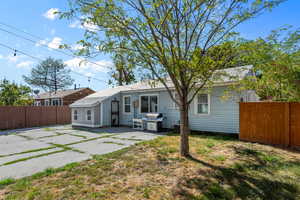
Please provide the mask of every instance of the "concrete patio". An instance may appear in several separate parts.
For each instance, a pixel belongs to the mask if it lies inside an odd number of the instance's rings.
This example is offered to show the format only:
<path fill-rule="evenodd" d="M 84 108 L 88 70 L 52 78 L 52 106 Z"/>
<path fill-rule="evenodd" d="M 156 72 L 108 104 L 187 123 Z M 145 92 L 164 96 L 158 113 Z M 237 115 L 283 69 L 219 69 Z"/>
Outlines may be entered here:
<path fill-rule="evenodd" d="M 139 131 L 124 127 L 120 128 L 110 128 L 92 129 L 80 130 L 74 129 L 69 125 L 65 126 L 56 126 L 21 130 L 17 130 L 6 132 L 0 132 L 0 179 L 11 178 L 20 178 L 32 175 L 38 172 L 43 171 L 48 168 L 58 168 L 70 163 L 83 161 L 92 158 L 93 155 L 100 155 L 116 151 L 142 141 L 150 140 L 162 135 L 161 133 L 154 133 Z"/>

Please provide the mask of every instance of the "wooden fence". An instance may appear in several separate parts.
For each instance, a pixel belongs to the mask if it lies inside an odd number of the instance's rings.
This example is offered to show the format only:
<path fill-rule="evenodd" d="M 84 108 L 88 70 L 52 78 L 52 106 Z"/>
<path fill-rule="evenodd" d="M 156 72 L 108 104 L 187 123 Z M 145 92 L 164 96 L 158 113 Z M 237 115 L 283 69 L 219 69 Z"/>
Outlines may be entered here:
<path fill-rule="evenodd" d="M 67 106 L 0 106 L 0 130 L 24 128 L 43 126 L 61 124 L 67 124 L 71 123 L 71 109 Z"/>
<path fill-rule="evenodd" d="M 274 102 L 252 102 L 250 103 L 240 103 L 240 132 L 239 136 L 241 140 L 270 144 L 295 147 L 300 147 L 300 103 Z"/>

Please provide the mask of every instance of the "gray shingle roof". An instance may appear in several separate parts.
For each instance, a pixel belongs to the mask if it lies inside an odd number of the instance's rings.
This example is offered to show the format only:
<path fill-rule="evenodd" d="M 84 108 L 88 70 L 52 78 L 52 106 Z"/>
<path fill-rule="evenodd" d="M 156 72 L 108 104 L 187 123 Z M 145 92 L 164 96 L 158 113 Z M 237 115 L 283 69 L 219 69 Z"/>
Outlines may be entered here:
<path fill-rule="evenodd" d="M 163 84 L 157 81 L 142 81 L 129 85 L 123 86 L 119 86 L 114 88 L 110 88 L 99 91 L 86 97 L 71 104 L 70 107 L 91 107 L 96 105 L 107 98 L 116 94 L 120 92 L 129 92 L 147 90 L 155 89 L 156 90 L 164 89 L 165 88 Z M 253 66 L 249 65 L 250 66 L 246 66 L 230 68 L 225 69 L 216 71 L 215 75 L 219 77 L 216 79 L 218 80 L 214 81 L 216 85 L 229 83 L 234 82 L 241 80 L 248 75 L 251 70 Z M 170 80 L 166 82 L 166 83 L 168 87 L 173 88 L 173 84 Z"/>

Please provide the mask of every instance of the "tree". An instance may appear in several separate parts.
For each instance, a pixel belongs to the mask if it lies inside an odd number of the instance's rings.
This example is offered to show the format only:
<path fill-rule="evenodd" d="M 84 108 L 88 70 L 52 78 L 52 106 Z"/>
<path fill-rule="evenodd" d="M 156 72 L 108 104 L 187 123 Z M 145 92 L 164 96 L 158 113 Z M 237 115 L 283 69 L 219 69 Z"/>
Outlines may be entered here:
<path fill-rule="evenodd" d="M 292 31 L 288 28 L 284 28 L 274 31 L 265 39 L 260 38 L 254 41 L 246 41 L 242 42 L 239 48 L 242 53 L 240 57 L 244 59 L 247 63 L 244 64 L 253 64 L 257 77 L 252 77 L 244 80 L 238 89 L 240 90 L 251 89 L 255 91 L 262 100 L 285 101 L 300 101 L 300 30 Z"/>
<path fill-rule="evenodd" d="M 217 70 L 226 67 L 228 59 L 226 45 L 219 45 L 227 41 L 235 34 L 234 29 L 243 22 L 260 14 L 264 11 L 280 4 L 283 0 L 170 0 L 75 0 L 71 6 L 70 11 L 62 14 L 61 16 L 66 18 L 79 17 L 83 24 L 90 24 L 96 26 L 97 30 L 87 30 L 85 37 L 87 47 L 93 47 L 97 46 L 100 51 L 113 52 L 120 49 L 124 49 L 133 54 L 138 62 L 138 65 L 143 68 L 143 72 L 156 79 L 164 85 L 172 99 L 180 107 L 180 130 L 181 138 L 180 151 L 182 156 L 189 156 L 189 147 L 188 136 L 190 132 L 188 114 L 189 110 L 189 106 L 199 91 L 203 89 L 206 85 L 211 85 L 213 76 Z M 98 33 L 103 31 L 106 37 L 101 37 Z M 121 45 L 124 40 L 129 44 L 124 47 Z M 173 90 L 177 93 L 179 100 L 174 97 Z M 211 58 L 221 56 L 221 61 Z M 219 54 L 218 49 L 223 51 Z"/>
<path fill-rule="evenodd" d="M 61 61 L 63 60 L 56 60 L 50 57 L 43 61 L 34 68 L 31 70 L 31 74 L 28 76 L 23 76 L 25 82 L 32 86 L 34 86 L 38 88 L 40 88 L 46 91 L 53 91 L 55 92 L 60 89 L 64 89 L 72 85 L 74 81 L 69 74 L 70 74 L 70 69 L 65 68 L 68 67 Z"/>
<path fill-rule="evenodd" d="M 18 85 L 15 83 L 11 83 L 7 80 L 3 79 L 5 80 L 0 81 L 0 105 L 3 106 L 20 106 L 31 105 L 33 102 L 33 100 L 30 94 L 31 94 L 31 90 L 29 87 L 22 85 Z"/>
<path fill-rule="evenodd" d="M 114 68 L 112 68 L 111 73 L 110 71 L 112 79 L 108 82 L 111 84 L 115 84 L 119 86 L 131 84 L 131 83 L 135 82 L 135 78 L 134 71 L 135 65 L 133 60 L 127 53 L 127 55 L 124 53 L 118 52 L 113 55 Z"/>

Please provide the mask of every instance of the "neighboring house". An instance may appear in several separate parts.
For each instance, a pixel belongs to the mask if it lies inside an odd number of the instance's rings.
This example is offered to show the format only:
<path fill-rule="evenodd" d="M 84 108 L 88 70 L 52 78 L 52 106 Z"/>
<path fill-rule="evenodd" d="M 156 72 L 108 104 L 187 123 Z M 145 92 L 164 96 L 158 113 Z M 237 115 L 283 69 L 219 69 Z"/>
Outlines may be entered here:
<path fill-rule="evenodd" d="M 34 99 L 34 105 L 37 106 L 58 106 L 69 105 L 76 101 L 85 97 L 96 92 L 89 88 L 78 88 L 76 89 L 62 90 L 55 92 L 48 92 L 37 95 Z"/>
<path fill-rule="evenodd" d="M 172 100 L 169 94 L 161 83 L 149 84 L 149 81 L 143 81 L 135 84 L 107 89 L 97 92 L 82 99 L 70 105 L 72 109 L 72 126 L 97 127 L 113 126 L 113 122 L 118 121 L 120 125 L 132 126 L 132 118 L 142 118 L 148 113 L 162 113 L 165 118 L 163 125 L 164 128 L 172 128 L 179 123 L 180 117 L 178 107 Z M 222 78 L 222 81 L 217 81 L 209 92 L 199 93 L 190 106 L 189 115 L 189 123 L 192 130 L 219 132 L 235 133 L 239 133 L 239 101 L 257 101 L 258 99 L 253 91 L 246 91 L 241 94 L 236 93 L 227 100 L 221 98 L 230 85 L 237 83 L 237 79 L 241 79 L 249 75 L 253 75 L 250 65 L 243 67 L 225 69 L 226 73 L 236 77 L 235 80 L 229 79 L 228 76 Z M 119 119 L 114 119 L 117 112 Z M 168 86 L 172 88 L 171 81 Z M 111 110 L 115 105 L 114 112 Z"/>

